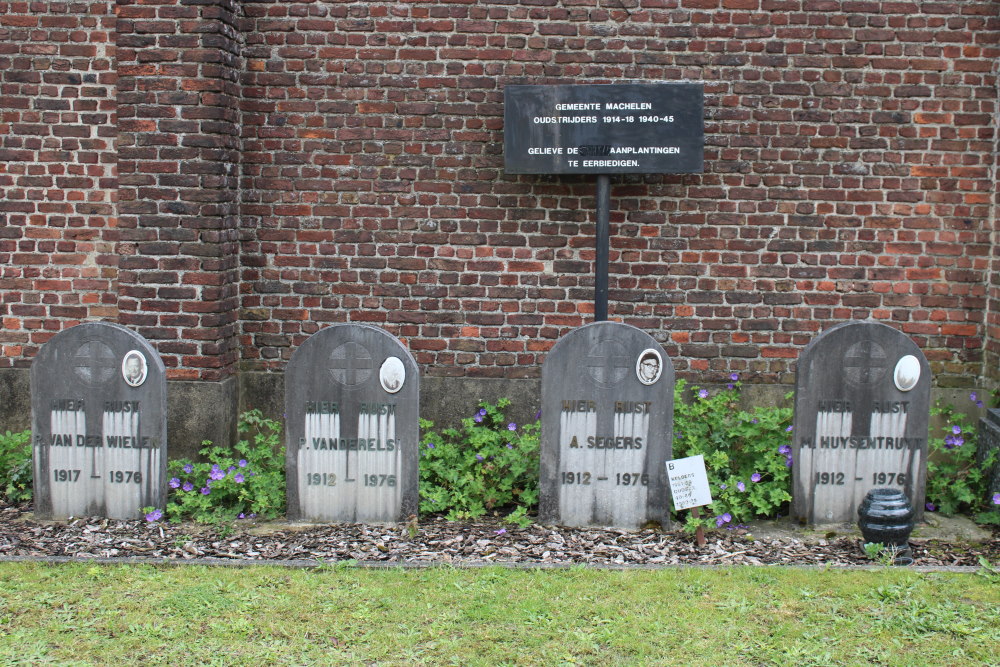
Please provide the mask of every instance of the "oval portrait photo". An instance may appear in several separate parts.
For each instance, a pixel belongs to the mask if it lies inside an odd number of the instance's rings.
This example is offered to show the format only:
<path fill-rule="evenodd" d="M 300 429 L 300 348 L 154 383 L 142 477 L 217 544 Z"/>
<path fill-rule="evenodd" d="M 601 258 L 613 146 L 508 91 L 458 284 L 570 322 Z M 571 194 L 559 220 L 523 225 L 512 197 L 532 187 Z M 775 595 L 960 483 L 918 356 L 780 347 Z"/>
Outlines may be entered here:
<path fill-rule="evenodd" d="M 645 350 L 640 354 L 636 364 L 636 373 L 640 382 L 645 385 L 651 385 L 658 381 L 662 372 L 662 358 L 659 351 L 651 348 Z"/>
<path fill-rule="evenodd" d="M 143 384 L 146 380 L 148 369 L 146 360 L 143 354 L 136 350 L 130 350 L 124 357 L 122 363 L 122 374 L 125 381 L 129 386 L 137 387 Z"/>

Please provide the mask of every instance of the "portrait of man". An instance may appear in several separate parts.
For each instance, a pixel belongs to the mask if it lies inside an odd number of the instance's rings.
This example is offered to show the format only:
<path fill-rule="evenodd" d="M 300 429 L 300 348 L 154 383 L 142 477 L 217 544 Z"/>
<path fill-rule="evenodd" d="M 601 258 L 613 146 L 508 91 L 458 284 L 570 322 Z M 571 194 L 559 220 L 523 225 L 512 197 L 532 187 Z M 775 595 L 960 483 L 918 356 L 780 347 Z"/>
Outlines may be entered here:
<path fill-rule="evenodd" d="M 636 364 L 636 374 L 641 383 L 645 385 L 652 385 L 659 379 L 662 369 L 662 359 L 659 351 L 652 349 L 647 349 L 640 354 Z"/>
<path fill-rule="evenodd" d="M 396 393 L 401 389 L 405 380 L 405 369 L 401 360 L 396 357 L 390 357 L 385 360 L 380 369 L 379 376 L 381 385 L 385 391 L 391 394 Z"/>
<path fill-rule="evenodd" d="M 142 353 L 136 350 L 132 350 L 127 353 L 123 359 L 122 364 L 122 374 L 125 381 L 129 386 L 137 387 L 143 384 L 147 378 L 148 369 L 146 360 Z"/>

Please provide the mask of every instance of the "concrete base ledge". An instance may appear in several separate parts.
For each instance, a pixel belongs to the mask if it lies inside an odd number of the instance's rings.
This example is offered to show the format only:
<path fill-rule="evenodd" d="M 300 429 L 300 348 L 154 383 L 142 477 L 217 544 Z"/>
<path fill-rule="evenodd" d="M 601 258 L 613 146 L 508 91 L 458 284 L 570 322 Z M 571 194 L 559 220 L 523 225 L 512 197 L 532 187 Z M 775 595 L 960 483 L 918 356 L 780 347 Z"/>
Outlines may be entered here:
<path fill-rule="evenodd" d="M 619 571 L 629 570 L 728 569 L 739 567 L 800 569 L 809 570 L 883 570 L 888 568 L 882 565 L 794 564 L 755 565 L 733 564 L 622 564 L 493 562 L 489 561 L 445 562 L 387 562 L 344 560 L 289 560 L 271 559 L 249 560 L 206 558 L 181 559 L 130 557 L 112 558 L 84 558 L 52 556 L 0 556 L 0 563 L 13 562 L 52 564 L 83 563 L 109 565 L 143 565 L 173 567 L 193 566 L 246 568 L 267 566 L 295 569 L 314 569 L 323 570 L 348 568 L 381 570 L 398 569 L 471 569 L 500 568 L 516 570 L 560 570 L 585 569 Z M 983 568 L 975 566 L 891 566 L 919 573 L 948 572 L 963 574 L 975 574 Z"/>

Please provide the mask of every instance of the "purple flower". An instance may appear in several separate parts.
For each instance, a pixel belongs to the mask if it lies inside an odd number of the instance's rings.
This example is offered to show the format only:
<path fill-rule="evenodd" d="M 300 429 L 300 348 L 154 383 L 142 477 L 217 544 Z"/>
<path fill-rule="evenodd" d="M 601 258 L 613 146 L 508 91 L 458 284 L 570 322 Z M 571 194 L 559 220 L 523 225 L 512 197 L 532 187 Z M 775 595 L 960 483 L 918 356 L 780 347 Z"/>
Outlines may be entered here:
<path fill-rule="evenodd" d="M 184 473 L 189 474 L 193 473 L 193 466 L 190 464 L 185 464 L 182 469 Z"/>
<path fill-rule="evenodd" d="M 475 458 L 479 461 L 483 461 L 484 459 L 484 458 L 481 454 L 477 454 Z"/>
<path fill-rule="evenodd" d="M 744 492 L 745 490 L 745 486 L 744 482 L 740 481 L 736 484 L 737 488 L 740 492 Z"/>
<path fill-rule="evenodd" d="M 474 416 L 474 421 L 477 423 L 481 423 L 483 420 L 483 416 L 478 414 Z"/>
<path fill-rule="evenodd" d="M 236 483 L 243 483 L 245 480 L 244 476 L 240 473 L 236 473 L 238 474 L 234 475 L 234 479 Z"/>
<path fill-rule="evenodd" d="M 984 406 L 984 405 L 983 401 L 979 400 L 978 399 L 975 403 L 978 408 L 983 408 Z"/>
<path fill-rule="evenodd" d="M 762 477 L 760 473 L 753 473 L 750 478 L 752 482 L 756 483 L 760 481 Z"/>
<path fill-rule="evenodd" d="M 170 479 L 168 483 L 170 487 L 175 489 L 180 487 L 181 485 L 180 479 L 175 477 Z"/>
<path fill-rule="evenodd" d="M 238 516 L 237 518 L 239 519 L 243 519 L 245 518 L 245 514 L 241 512 Z"/>
<path fill-rule="evenodd" d="M 705 399 L 708 398 L 709 394 L 708 390 L 704 389 L 700 389 L 698 393 L 698 394 L 701 399 Z"/>
<path fill-rule="evenodd" d="M 248 462 L 244 459 L 242 459 L 238 461 L 238 467 L 243 468 L 245 468 L 248 464 Z"/>
<path fill-rule="evenodd" d="M 208 486 L 201 488 L 200 492 L 201 492 L 202 495 L 209 495 L 211 490 Z"/>
<path fill-rule="evenodd" d="M 220 469 L 211 471 L 208 479 L 217 481 L 225 478 L 226 474 Z"/>
<path fill-rule="evenodd" d="M 432 449 L 436 448 L 435 447 L 435 444 L 430 442 L 427 443 L 427 448 Z"/>
<path fill-rule="evenodd" d="M 227 468 L 227 474 L 232 472 L 237 469 L 236 468 L 235 466 L 229 466 L 231 467 Z"/>
<path fill-rule="evenodd" d="M 187 482 L 183 484 L 182 489 L 183 491 L 188 492 L 193 491 L 194 488 L 192 483 L 191 482 Z"/>
<path fill-rule="evenodd" d="M 726 513 L 716 517 L 715 522 L 716 520 L 717 527 L 721 527 L 723 524 L 728 523 L 733 519 L 730 513 Z"/>
<path fill-rule="evenodd" d="M 758 419 L 757 418 L 753 418 L 751 421 L 751 423 L 756 424 L 758 423 Z"/>
<path fill-rule="evenodd" d="M 154 509 L 154 510 L 146 514 L 145 517 L 146 521 L 151 523 L 157 521 L 161 519 L 163 515 L 162 511 L 158 509 Z"/>
<path fill-rule="evenodd" d="M 970 401 L 974 402 L 978 401 L 978 397 L 977 392 L 974 391 L 970 393 L 969 397 Z"/>
<path fill-rule="evenodd" d="M 786 455 L 786 460 L 785 464 L 787 468 L 791 468 L 793 464 L 793 457 L 791 454 L 787 454 L 789 455 Z"/>
<path fill-rule="evenodd" d="M 509 431 L 515 431 L 517 427 L 516 423 L 512 422 L 510 423 L 509 423 L 507 427 Z"/>
<path fill-rule="evenodd" d="M 787 432 L 791 432 L 793 429 L 793 425 L 789 425 L 785 430 Z"/>
<path fill-rule="evenodd" d="M 506 447 L 509 449 L 514 449 L 514 446 L 510 443 L 506 443 Z"/>
<path fill-rule="evenodd" d="M 960 435 L 962 433 L 962 429 L 959 425 L 956 425 L 952 426 L 952 433 L 956 435 Z"/>
<path fill-rule="evenodd" d="M 927 502 L 926 504 L 925 502 L 925 507 L 928 511 L 932 512 L 936 511 L 936 507 L 933 503 Z"/>
<path fill-rule="evenodd" d="M 540 409 L 536 414 L 535 417 L 536 420 L 540 419 L 542 412 Z"/>
<path fill-rule="evenodd" d="M 778 448 L 778 453 L 785 455 L 786 455 L 790 454 L 791 450 L 790 446 L 788 445 L 783 445 Z"/>
<path fill-rule="evenodd" d="M 954 436 L 950 435 L 945 438 L 945 448 L 950 449 L 960 447 L 964 444 L 964 439 L 960 436 Z"/>
<path fill-rule="evenodd" d="M 728 488 L 728 485 L 724 483 L 720 483 L 719 488 L 721 489 L 719 490 L 724 490 Z"/>
<path fill-rule="evenodd" d="M 738 373 L 734 373 L 736 372 L 730 374 L 730 379 L 734 382 L 738 381 L 739 377 Z"/>
<path fill-rule="evenodd" d="M 996 505 L 1000 505 L 1000 493 L 995 493 L 992 498 L 992 503 Z"/>
<path fill-rule="evenodd" d="M 501 535 L 506 533 L 507 532 L 505 528 L 501 528 L 501 529 L 494 531 L 496 535 Z"/>
<path fill-rule="evenodd" d="M 484 417 L 487 413 L 487 412 L 485 408 L 481 409 L 480 409 L 477 414 L 482 417 L 483 415 Z"/>
<path fill-rule="evenodd" d="M 734 389 L 735 385 L 731 383 L 729 383 L 726 385 L 727 389 L 731 390 Z"/>

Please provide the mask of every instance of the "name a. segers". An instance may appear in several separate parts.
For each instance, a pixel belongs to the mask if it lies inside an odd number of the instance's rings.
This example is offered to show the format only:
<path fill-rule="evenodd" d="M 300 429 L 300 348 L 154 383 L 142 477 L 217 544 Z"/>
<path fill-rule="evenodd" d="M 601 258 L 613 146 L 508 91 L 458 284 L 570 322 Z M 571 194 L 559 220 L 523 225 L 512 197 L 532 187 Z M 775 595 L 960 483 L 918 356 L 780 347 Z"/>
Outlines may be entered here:
<path fill-rule="evenodd" d="M 621 436 L 588 436 L 586 439 L 586 449 L 633 449 L 638 450 L 643 448 L 643 437 Z M 582 448 L 577 436 L 573 436 L 569 444 L 569 448 Z"/>

